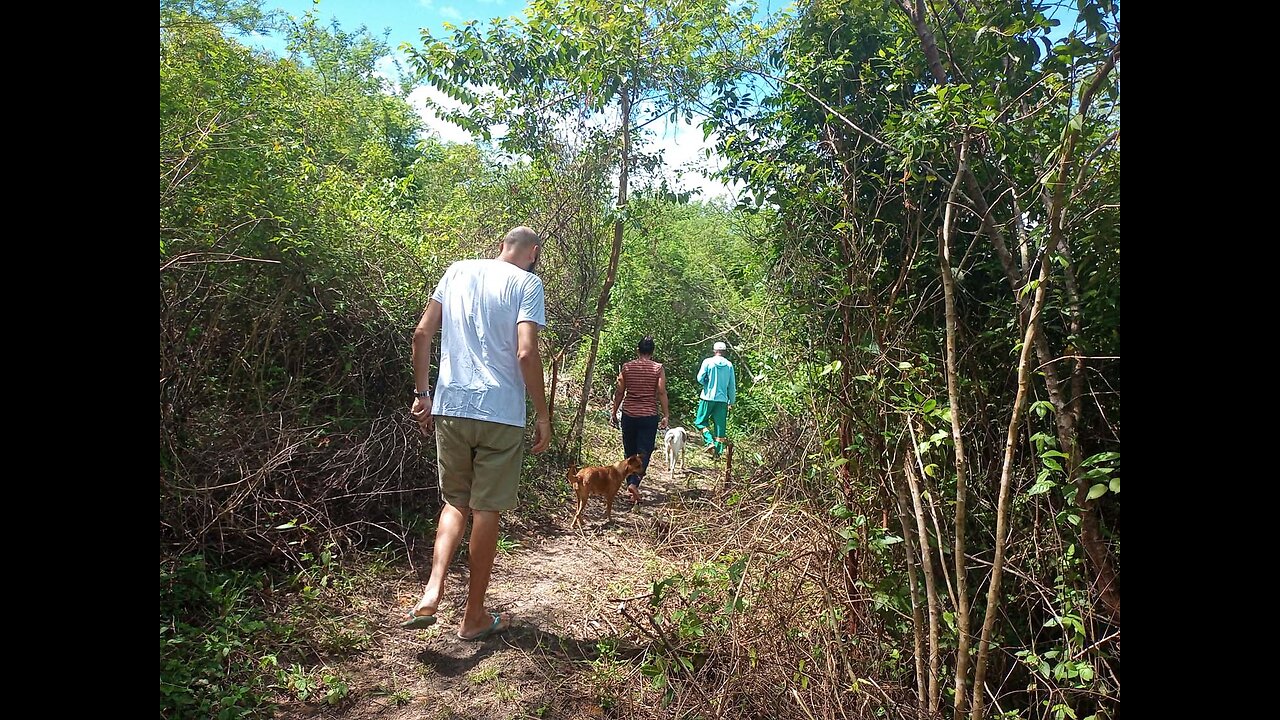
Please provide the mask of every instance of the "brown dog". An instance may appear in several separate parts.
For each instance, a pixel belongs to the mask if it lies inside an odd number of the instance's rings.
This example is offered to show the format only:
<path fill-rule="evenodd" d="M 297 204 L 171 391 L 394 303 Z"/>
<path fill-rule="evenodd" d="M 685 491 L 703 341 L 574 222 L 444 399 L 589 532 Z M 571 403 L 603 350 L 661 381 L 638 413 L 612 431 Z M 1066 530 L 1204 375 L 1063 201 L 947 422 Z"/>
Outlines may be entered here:
<path fill-rule="evenodd" d="M 573 522 L 573 527 L 581 527 L 581 518 L 590 496 L 600 496 L 605 499 L 606 509 L 606 522 L 611 521 L 612 507 L 615 495 L 623 482 L 628 475 L 639 472 L 643 466 L 642 455 L 636 454 L 611 466 L 598 466 L 586 467 L 580 470 L 569 469 L 568 478 L 577 498 L 577 508 Z"/>

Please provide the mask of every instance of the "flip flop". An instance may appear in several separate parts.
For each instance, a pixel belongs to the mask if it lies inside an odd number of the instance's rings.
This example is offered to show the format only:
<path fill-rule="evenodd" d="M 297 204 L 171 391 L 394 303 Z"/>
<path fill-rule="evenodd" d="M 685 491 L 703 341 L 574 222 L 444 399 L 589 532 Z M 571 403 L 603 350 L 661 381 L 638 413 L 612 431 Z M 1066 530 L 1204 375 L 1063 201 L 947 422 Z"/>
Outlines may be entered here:
<path fill-rule="evenodd" d="M 420 629 L 429 627 L 435 624 L 437 618 L 435 614 L 425 615 L 417 615 L 411 610 L 408 615 L 409 619 L 401 623 L 400 627 L 406 629 Z"/>
<path fill-rule="evenodd" d="M 458 633 L 457 636 L 460 640 L 471 642 L 483 641 L 492 635 L 506 631 L 511 627 L 510 623 L 505 627 L 499 627 L 501 623 L 502 617 L 501 613 L 489 613 L 493 619 L 493 623 L 490 627 L 471 637 L 466 637 Z"/>

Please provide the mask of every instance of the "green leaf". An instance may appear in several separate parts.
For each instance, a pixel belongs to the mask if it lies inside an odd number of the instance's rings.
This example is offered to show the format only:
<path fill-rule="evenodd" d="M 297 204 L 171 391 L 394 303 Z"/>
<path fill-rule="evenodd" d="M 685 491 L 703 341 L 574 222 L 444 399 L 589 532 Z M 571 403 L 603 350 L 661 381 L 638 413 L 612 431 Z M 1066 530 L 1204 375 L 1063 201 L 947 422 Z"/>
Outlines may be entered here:
<path fill-rule="evenodd" d="M 1089 500 L 1093 500 L 1104 495 L 1108 490 L 1108 486 L 1105 484 L 1099 483 L 1092 486 L 1089 491 L 1087 498 Z"/>
<path fill-rule="evenodd" d="M 1044 477 L 1041 477 L 1026 494 L 1032 496 L 1044 493 L 1051 489 L 1057 485 L 1055 482 L 1048 480 Z M 1049 471 L 1045 470 L 1042 475 L 1048 476 L 1047 475 Z"/>
<path fill-rule="evenodd" d="M 1120 477 L 1115 477 L 1110 480 L 1109 487 L 1110 491 L 1118 494 L 1120 491 Z"/>
<path fill-rule="evenodd" d="M 1101 462 L 1115 460 L 1120 458 L 1120 453 L 1116 452 L 1103 452 L 1092 456 L 1082 462 L 1082 466 L 1091 466 Z"/>
<path fill-rule="evenodd" d="M 1042 400 L 1036 402 L 1031 405 L 1031 411 L 1036 413 L 1038 417 L 1045 417 L 1046 414 L 1053 411 L 1054 407 L 1051 402 Z"/>

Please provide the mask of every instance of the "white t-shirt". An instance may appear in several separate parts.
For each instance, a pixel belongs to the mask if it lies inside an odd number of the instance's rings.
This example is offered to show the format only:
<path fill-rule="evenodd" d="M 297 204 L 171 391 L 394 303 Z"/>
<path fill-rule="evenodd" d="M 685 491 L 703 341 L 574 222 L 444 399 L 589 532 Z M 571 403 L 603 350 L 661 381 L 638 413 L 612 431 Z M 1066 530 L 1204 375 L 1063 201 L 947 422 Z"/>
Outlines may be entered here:
<path fill-rule="evenodd" d="M 503 260 L 476 259 L 456 262 L 448 268 L 431 297 L 442 305 L 442 329 L 440 369 L 432 406 L 433 415 L 462 417 L 524 427 L 526 415 L 526 388 L 518 362 L 518 322 L 531 321 L 545 328 L 544 286 L 539 277 Z"/>

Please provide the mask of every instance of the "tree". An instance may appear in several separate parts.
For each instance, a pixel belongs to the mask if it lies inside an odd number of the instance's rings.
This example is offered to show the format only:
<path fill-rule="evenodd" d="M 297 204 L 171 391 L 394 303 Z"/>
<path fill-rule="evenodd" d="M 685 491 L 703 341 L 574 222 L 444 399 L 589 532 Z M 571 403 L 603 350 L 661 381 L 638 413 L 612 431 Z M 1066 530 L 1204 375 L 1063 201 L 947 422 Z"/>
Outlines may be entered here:
<path fill-rule="evenodd" d="M 720 60 L 719 35 L 731 18 L 726 0 L 681 0 L 669 3 L 535 0 L 526 8 L 526 19 L 496 19 L 485 29 L 474 21 L 452 29 L 452 36 L 443 41 L 424 31 L 422 48 L 407 48 L 412 63 L 427 82 L 464 105 L 446 117 L 489 140 L 496 125 L 508 126 L 500 145 L 508 151 L 537 157 L 553 145 L 561 123 L 574 114 L 601 114 L 616 122 L 617 181 L 609 259 L 596 304 L 591 343 L 586 359 L 582 395 L 569 433 L 575 456 L 580 455 L 581 434 L 599 347 L 599 335 L 615 282 L 628 212 L 628 194 L 633 168 L 633 132 L 658 117 L 691 118 L 690 106 L 727 65 Z M 750 7 L 736 12 L 749 16 Z"/>
<path fill-rule="evenodd" d="M 916 647 L 929 647 L 930 667 L 917 666 L 920 703 L 925 711 L 937 711 L 942 700 L 937 657 L 952 644 L 953 712 L 983 718 L 994 645 L 1010 643 L 994 622 L 1024 598 L 1001 584 L 1015 537 L 1020 557 L 1037 551 L 1022 531 L 1035 524 L 1036 502 L 1077 538 L 1089 562 L 1055 579 L 1056 568 L 1040 579 L 1062 593 L 1049 610 L 1061 618 L 1079 611 L 1073 572 L 1090 566 L 1087 637 L 1099 642 L 1119 627 L 1117 545 L 1107 542 L 1102 516 L 1117 512 L 1118 402 L 1111 389 L 1118 386 L 1119 4 L 1082 2 L 1077 27 L 1056 39 L 1048 3 L 934 4 L 907 1 L 896 8 L 879 3 L 811 3 L 790 28 L 785 43 L 743 69 L 771 82 L 776 93 L 746 111 L 729 95 L 712 118 L 733 175 L 747 182 L 758 201 L 778 207 L 778 261 L 799 279 L 785 288 L 800 307 L 829 307 L 839 322 L 823 327 L 816 340 L 833 362 L 837 452 L 846 507 L 895 507 L 905 534 L 915 533 L 907 572 L 942 570 L 938 592 L 922 596 L 914 580 L 908 583 L 911 605 L 929 610 L 915 615 Z M 851 549 L 847 564 L 851 600 L 866 579 L 869 558 Z M 985 557 L 989 570 L 986 599 L 969 598 L 975 557 Z M 970 468 L 999 468 L 998 481 L 978 485 L 995 491 L 971 498 Z M 1052 432 L 1020 431 L 1028 402 L 1038 418 L 1052 413 Z M 1097 695 L 1064 689 L 1065 707 L 1103 707 Z M 1035 641 L 998 662 L 1026 662 L 1045 646 Z M 955 507 L 948 527 L 930 503 L 940 494 Z M 905 479 L 926 484 L 914 506 L 898 486 Z M 950 638 L 933 619 L 944 612 L 956 622 Z M 1017 478 L 1038 474 L 1038 482 L 1015 497 Z M 1091 666 L 1084 674 L 1103 694 L 1110 687 Z M 1087 644 L 1070 636 L 1065 655 L 1082 654 Z M 1016 617 L 1025 622 L 1044 610 L 1025 604 Z M 971 612 L 983 613 L 980 635 L 969 625 Z M 1112 387 L 1090 388 L 1089 372 Z M 1082 420 L 1092 409 L 1095 423 L 1087 434 Z M 1075 666 L 1061 661 L 1053 672 L 1071 673 Z"/>

